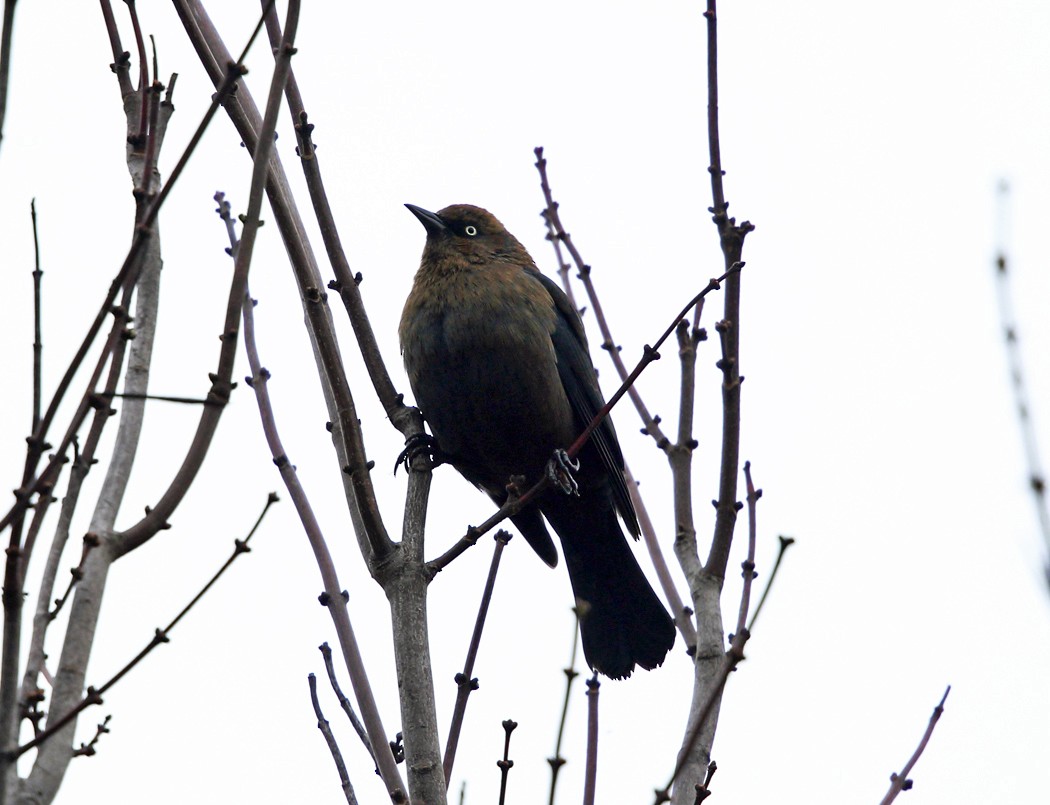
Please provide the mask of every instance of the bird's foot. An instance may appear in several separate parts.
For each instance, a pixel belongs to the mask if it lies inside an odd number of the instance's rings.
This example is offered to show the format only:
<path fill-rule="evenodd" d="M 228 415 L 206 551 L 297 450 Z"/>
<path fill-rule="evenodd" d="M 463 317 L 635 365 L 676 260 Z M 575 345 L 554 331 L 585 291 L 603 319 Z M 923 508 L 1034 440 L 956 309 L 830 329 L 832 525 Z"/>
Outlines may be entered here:
<path fill-rule="evenodd" d="M 426 433 L 417 433 L 409 437 L 406 441 L 406 447 L 398 456 L 395 463 L 394 474 L 396 475 L 398 468 L 403 465 L 406 471 L 409 471 L 411 463 L 416 456 L 421 454 L 425 455 L 429 463 L 429 470 L 441 465 L 444 461 L 434 437 Z"/>
<path fill-rule="evenodd" d="M 578 484 L 572 474 L 580 469 L 580 462 L 571 458 L 566 451 L 558 448 L 554 453 L 546 468 L 547 476 L 553 485 L 557 487 L 565 494 L 579 497 L 579 492 Z"/>

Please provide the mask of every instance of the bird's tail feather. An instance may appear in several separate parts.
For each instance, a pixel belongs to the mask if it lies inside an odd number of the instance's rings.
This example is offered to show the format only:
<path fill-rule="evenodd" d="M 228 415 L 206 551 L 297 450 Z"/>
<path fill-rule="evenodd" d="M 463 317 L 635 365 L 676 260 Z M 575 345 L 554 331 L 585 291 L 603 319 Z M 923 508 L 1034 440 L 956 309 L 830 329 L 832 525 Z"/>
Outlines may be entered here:
<path fill-rule="evenodd" d="M 676 639 L 673 622 L 644 575 L 618 522 L 610 490 L 595 491 L 581 498 L 557 494 L 542 504 L 543 513 L 560 537 L 573 591 L 578 603 L 584 654 L 592 668 L 612 678 L 628 678 L 636 665 L 648 670 L 660 666 Z"/>

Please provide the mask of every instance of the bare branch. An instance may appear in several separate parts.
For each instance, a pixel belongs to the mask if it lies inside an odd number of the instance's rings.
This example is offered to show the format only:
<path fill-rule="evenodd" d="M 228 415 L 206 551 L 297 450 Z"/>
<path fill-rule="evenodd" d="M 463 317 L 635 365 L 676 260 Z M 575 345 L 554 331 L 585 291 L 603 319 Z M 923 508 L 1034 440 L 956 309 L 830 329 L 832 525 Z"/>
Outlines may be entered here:
<path fill-rule="evenodd" d="M 329 723 L 324 716 L 318 699 L 315 674 L 308 674 L 308 680 L 311 700 L 317 720 L 317 725 L 322 734 L 331 753 L 339 775 L 342 789 L 349 805 L 356 805 L 357 799 L 339 748 Z"/>
<path fill-rule="evenodd" d="M 88 686 L 86 694 L 76 706 L 53 719 L 49 718 L 48 727 L 37 735 L 34 739 L 5 754 L 8 760 L 13 760 L 26 752 L 43 744 L 69 724 L 88 706 L 103 704 L 102 696 L 132 670 L 159 645 L 170 641 L 170 634 L 174 628 L 215 584 L 238 557 L 250 551 L 248 543 L 258 528 L 270 506 L 279 499 L 271 492 L 260 515 L 244 540 L 236 540 L 232 554 L 214 575 L 166 627 L 156 629 L 153 637 L 137 655 L 99 687 Z"/>
<path fill-rule="evenodd" d="M 130 96 L 134 89 L 129 77 L 130 63 L 130 54 L 123 50 L 111 5 L 109 0 L 100 0 L 101 8 L 107 33 L 109 38 L 114 61 L 110 66 L 112 71 L 117 75 L 120 94 L 122 98 Z"/>
<path fill-rule="evenodd" d="M 28 440 L 30 447 L 21 489 L 17 490 L 15 503 L 0 521 L 0 532 L 11 526 L 18 533 L 22 516 L 32 495 L 36 494 L 42 485 L 53 482 L 59 466 L 65 461 L 66 452 L 88 411 L 89 405 L 86 395 L 73 417 L 69 428 L 43 471 L 36 473 L 36 467 L 45 450 L 52 448 L 44 441 L 60 404 L 108 316 L 113 314 L 114 324 L 87 386 L 88 390 L 95 389 L 102 370 L 127 321 L 127 309 L 113 304 L 120 290 L 134 288 L 141 268 L 141 259 L 148 240 L 153 236 L 153 225 L 172 188 L 184 169 L 220 105 L 232 91 L 243 72 L 242 60 L 229 65 L 208 110 L 173 170 L 168 181 L 153 200 L 138 225 L 129 251 L 92 323 L 60 382 L 36 430 Z"/>
<path fill-rule="evenodd" d="M 470 693 L 478 688 L 478 680 L 471 677 L 476 658 L 503 550 L 512 537 L 508 532 L 501 530 L 495 534 L 495 547 L 478 612 L 465 659 L 463 671 L 455 676 L 458 689 L 443 760 L 443 769 L 446 787 L 450 780 L 467 703 Z"/>
<path fill-rule="evenodd" d="M 1009 258 L 1005 232 L 1008 215 L 1009 185 L 1003 180 L 998 187 L 998 243 L 995 264 L 999 315 L 1004 339 L 1017 419 L 1020 427 L 1025 457 L 1029 486 L 1032 493 L 1044 545 L 1044 577 L 1050 586 L 1050 508 L 1048 504 L 1046 490 L 1046 478 L 1041 464 L 1037 433 L 1032 416 L 1032 410 L 1025 380 L 1024 369 L 1020 346 L 1019 331 L 1014 315 L 1010 285 Z"/>
<path fill-rule="evenodd" d="M 354 710 L 349 700 L 345 695 L 338 683 L 335 672 L 332 652 L 330 647 L 326 641 L 319 648 L 322 654 L 329 681 L 340 705 L 374 763 L 376 759 L 375 754 L 368 736 L 367 731 Z M 376 767 L 378 774 L 378 765 Z"/>
<path fill-rule="evenodd" d="M 42 328 L 41 324 L 42 314 L 42 293 L 41 282 L 43 273 L 41 269 L 36 207 L 34 198 L 31 202 L 31 215 L 34 250 L 34 269 L 33 273 L 34 299 L 34 332 L 33 355 L 33 396 L 32 425 L 31 432 L 36 432 L 40 421 L 41 403 L 42 392 L 41 388 L 42 366 Z"/>
<path fill-rule="evenodd" d="M 16 0 L 5 0 L 2 31 L 0 31 L 0 144 L 2 144 L 3 136 L 3 125 L 5 120 L 10 71 L 11 50 Z"/>
<path fill-rule="evenodd" d="M 610 327 L 603 313 L 591 275 L 591 267 L 586 264 L 561 222 L 558 202 L 554 202 L 542 146 L 534 149 L 546 206 L 542 214 L 548 228 L 548 238 L 554 245 L 564 288 L 569 295 L 572 287 L 568 280 L 568 269 L 562 258 L 560 244 L 564 243 L 576 265 L 603 336 L 603 347 L 608 351 L 621 381 L 626 381 L 629 376 L 619 348 L 615 346 Z M 692 610 L 685 607 L 675 587 L 651 522 L 629 466 L 625 462 L 625 473 L 628 477 L 628 485 L 645 541 L 666 598 L 674 615 L 675 623 L 692 654 L 696 644 L 696 630 L 691 619 Z M 682 463 L 682 457 L 676 457 L 676 450 L 660 427 L 660 417 L 651 415 L 633 384 L 628 392 L 643 423 L 643 433 L 651 436 L 672 461 L 673 468 Z M 683 398 L 680 428 L 691 434 L 692 420 L 692 394 L 695 359 L 695 343 L 703 339 L 694 323 L 693 350 L 688 354 L 680 347 L 679 351 L 683 358 Z M 686 501 L 687 517 L 680 513 L 681 506 L 676 506 L 676 519 L 681 530 L 682 523 L 692 523 L 689 460 L 692 450 L 683 448 L 685 468 L 675 471 L 676 502 Z M 691 530 L 692 538 L 692 563 L 683 563 L 687 578 L 693 578 L 692 569 L 699 573 L 700 565 L 695 548 L 695 530 Z M 695 305 L 697 319 L 704 303 L 702 296 Z M 680 319 L 675 331 L 680 334 L 687 325 Z M 691 442 L 691 435 L 686 439 L 679 439 L 679 445 Z M 689 355 L 692 363 L 685 362 Z"/>
<path fill-rule="evenodd" d="M 555 248 L 559 265 L 564 266 L 561 256 L 560 244 L 564 244 L 574 262 L 595 313 L 595 317 L 603 339 L 602 348 L 607 351 L 621 380 L 625 381 L 629 374 L 622 358 L 620 348 L 616 345 L 596 292 L 591 276 L 591 267 L 584 260 L 562 224 L 559 213 L 559 204 L 554 200 L 547 174 L 547 160 L 543 157 L 543 147 L 538 147 L 533 150 L 537 160 L 535 164 L 540 175 L 541 187 L 546 205 L 542 215 L 549 229 L 548 236 Z M 660 419 L 650 414 L 637 389 L 631 386 L 628 393 L 644 425 L 644 432 L 653 437 L 662 450 L 671 443 L 659 428 Z M 567 267 L 559 268 L 567 294 L 572 292 L 567 281 Z"/>
<path fill-rule="evenodd" d="M 595 799 L 597 772 L 599 711 L 598 707 L 600 683 L 596 672 L 587 682 L 588 715 L 585 776 L 583 799 L 583 805 L 594 805 Z"/>
<path fill-rule="evenodd" d="M 743 651 L 770 589 L 775 581 L 784 553 L 795 540 L 781 536 L 779 552 L 769 576 L 764 592 L 748 624 L 743 628 L 739 628 L 731 637 L 729 649 L 724 655 L 712 684 L 705 690 L 705 696 L 699 707 L 690 709 L 697 714 L 692 718 L 683 745 L 679 752 L 678 761 L 666 786 L 656 791 L 655 803 L 667 802 L 670 798 L 671 787 L 680 776 L 689 763 L 692 751 L 714 709 L 719 702 L 729 675 L 745 658 Z M 754 558 L 752 554 L 744 564 L 746 572 L 748 561 L 753 568 Z M 741 603 L 741 612 L 746 615 L 746 607 Z"/>
<path fill-rule="evenodd" d="M 417 433 L 423 434 L 422 420 L 417 410 L 403 404 L 403 396 L 397 392 L 386 368 L 365 309 L 360 289 L 364 276 L 352 272 L 342 244 L 337 225 L 324 185 L 316 150 L 312 138 L 315 125 L 310 123 L 293 71 L 286 88 L 286 98 L 297 139 L 298 151 L 312 205 L 335 278 L 327 287 L 339 293 L 355 333 L 365 366 L 377 395 L 391 423 L 407 438 Z M 267 29 L 272 47 L 280 40 L 280 28 L 275 10 L 267 14 Z"/>
<path fill-rule="evenodd" d="M 655 346 L 644 345 L 642 358 L 619 388 L 598 412 L 569 448 L 565 451 L 569 458 L 575 458 L 594 431 L 633 385 L 645 368 L 660 357 L 659 349 L 675 329 L 677 325 L 702 298 L 721 287 L 720 283 L 730 275 L 740 270 L 735 266 L 720 277 L 711 279 L 706 287 L 689 301 L 655 343 Z M 501 508 L 478 526 L 470 526 L 461 540 L 444 554 L 426 565 L 433 572 L 438 572 L 476 542 L 477 538 L 486 533 L 504 520 L 516 514 L 527 505 L 549 485 L 550 479 L 546 475 L 519 497 L 511 495 Z"/>
<path fill-rule="evenodd" d="M 895 800 L 900 792 L 910 790 L 913 784 L 908 776 L 921 755 L 930 739 L 938 721 L 944 710 L 944 705 L 951 688 L 950 684 L 946 689 L 939 703 L 934 709 L 924 733 L 916 749 L 899 774 L 891 774 L 891 785 L 889 790 L 882 800 L 880 805 L 888 805 Z"/>
<path fill-rule="evenodd" d="M 704 567 L 706 573 L 723 579 L 732 541 L 737 509 L 736 496 L 739 462 L 740 402 L 740 385 L 743 379 L 739 372 L 740 296 L 740 276 L 738 271 L 727 279 L 724 297 L 723 338 L 723 357 L 718 366 L 722 371 L 723 422 L 719 490 L 716 509 L 716 522 L 710 551 Z M 742 266 L 742 249 L 745 236 L 755 228 L 747 221 L 738 225 L 727 213 L 728 205 L 724 195 L 718 119 L 717 30 L 716 0 L 708 0 L 704 15 L 707 21 L 708 118 L 708 135 L 713 206 L 711 210 L 719 234 L 725 267 Z"/>
<path fill-rule="evenodd" d="M 404 787 L 392 755 L 382 747 L 388 747 L 383 726 L 349 617 L 335 565 L 319 524 L 295 470 L 281 442 L 267 388 L 269 373 L 261 364 L 255 339 L 254 302 L 246 293 L 242 302 L 242 314 L 244 318 L 244 339 L 252 374 L 248 381 L 255 393 L 265 436 L 272 455 L 302 523 L 320 572 L 324 589 L 321 603 L 329 609 L 373 749 L 380 747 L 373 756 L 393 801 L 405 801 Z M 228 207 L 220 198 L 220 214 L 229 217 Z M 239 259 L 245 241 L 240 241 L 233 250 Z"/>
<path fill-rule="evenodd" d="M 678 593 L 662 551 L 659 546 L 658 540 L 654 526 L 638 489 L 638 483 L 631 472 L 630 467 L 625 464 L 625 472 L 629 492 L 637 514 L 642 538 L 644 540 L 665 597 L 670 607 L 674 621 L 686 644 L 688 653 L 692 654 L 696 647 L 697 635 L 692 619 L 693 610 L 685 605 Z"/>
<path fill-rule="evenodd" d="M 505 805 L 507 784 L 509 771 L 514 764 L 509 758 L 509 748 L 512 732 L 518 726 L 517 722 L 508 719 L 503 721 L 502 725 L 505 731 L 505 740 L 504 751 L 502 760 L 496 761 L 501 773 L 501 784 L 500 788 L 499 805 Z"/>
<path fill-rule="evenodd" d="M 106 715 L 101 723 L 96 724 L 96 731 L 91 741 L 86 744 L 82 743 L 80 747 L 72 753 L 75 756 L 92 756 L 96 754 L 96 747 L 102 735 L 110 732 L 108 725 L 112 717 L 111 715 Z"/>
<path fill-rule="evenodd" d="M 112 536 L 114 554 L 117 558 L 142 544 L 167 525 L 168 520 L 188 490 L 204 459 L 233 386 L 231 379 L 239 328 L 241 300 L 244 296 L 252 248 L 243 249 L 243 262 L 236 264 L 228 302 L 218 363 L 207 398 L 210 404 L 204 407 L 195 435 L 181 466 L 160 499 L 144 518 L 124 531 Z M 202 122 L 169 179 L 146 214 L 143 226 L 151 224 L 151 217 L 182 169 L 189 154 L 202 135 L 205 127 L 217 111 L 219 104 L 226 100 L 244 71 L 243 60 L 262 27 L 261 17 L 237 63 L 229 62 L 222 81 Z M 272 148 L 272 134 L 276 121 L 276 111 L 273 120 L 268 121 L 270 136 L 256 155 L 257 170 L 253 171 L 252 190 L 258 189 L 257 210 L 261 205 L 261 191 L 266 178 L 267 160 L 258 160 Z M 245 239 L 254 243 L 255 224 L 250 235 L 246 224 Z M 251 215 L 251 196 L 248 209 Z M 277 69 L 274 77 L 280 77 Z"/>
<path fill-rule="evenodd" d="M 561 749 L 567 715 L 569 707 L 570 695 L 573 681 L 579 675 L 575 668 L 579 642 L 579 617 L 577 609 L 573 606 L 573 638 L 569 664 L 563 670 L 566 677 L 566 685 L 556 742 L 554 755 L 547 759 L 552 772 L 550 791 L 548 803 L 554 805 L 556 785 L 559 772 L 566 760 L 561 754 Z"/>
<path fill-rule="evenodd" d="M 375 575 L 395 548 L 382 520 L 369 474 L 370 469 L 354 401 L 342 362 L 333 322 L 318 267 L 279 158 L 275 153 L 271 158 L 267 188 L 268 200 L 287 251 L 300 294 L 330 416 L 333 441 L 344 477 L 344 487 L 356 535 L 370 572 Z M 175 0 L 176 11 L 212 82 L 219 85 L 229 53 L 199 0 Z M 250 93 L 244 87 L 226 103 L 226 110 L 250 154 L 255 154 L 259 144 L 260 116 Z"/>
<path fill-rule="evenodd" d="M 746 628 L 748 611 L 750 603 L 752 582 L 756 575 L 755 570 L 755 562 L 757 535 L 757 502 L 763 491 L 754 487 L 751 474 L 750 462 L 745 460 L 744 469 L 747 492 L 748 522 L 748 550 L 747 557 L 742 564 L 742 574 L 743 582 L 738 613 L 736 632 Z"/>

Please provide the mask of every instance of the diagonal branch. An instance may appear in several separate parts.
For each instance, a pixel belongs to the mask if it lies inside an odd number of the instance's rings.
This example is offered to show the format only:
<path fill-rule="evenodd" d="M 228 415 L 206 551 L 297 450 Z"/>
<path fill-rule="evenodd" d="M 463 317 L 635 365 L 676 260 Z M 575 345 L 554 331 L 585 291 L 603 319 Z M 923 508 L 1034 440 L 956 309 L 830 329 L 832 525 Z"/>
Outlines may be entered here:
<path fill-rule="evenodd" d="M 381 774 L 394 803 L 404 796 L 404 788 L 385 737 L 385 732 L 366 672 L 333 559 L 310 503 L 281 441 L 267 388 L 269 373 L 261 364 L 256 344 L 253 308 L 255 303 L 245 290 L 240 310 L 244 320 L 244 340 L 252 374 L 248 381 L 255 393 L 265 436 L 273 458 L 298 514 L 316 560 L 323 584 L 322 602 L 328 609 L 333 622 L 372 746 L 380 748 L 374 756 Z M 219 210 L 232 236 L 232 222 L 228 204 L 219 197 Z M 233 243 L 232 251 L 239 259 L 245 240 Z M 253 219 L 247 216 L 245 229 Z"/>
<path fill-rule="evenodd" d="M 689 301 L 657 340 L 654 346 L 644 345 L 642 358 L 614 394 L 610 398 L 566 451 L 569 458 L 575 458 L 593 432 L 629 390 L 646 367 L 660 357 L 659 350 L 667 339 L 675 330 L 678 324 L 700 300 L 721 287 L 721 282 L 740 268 L 734 267 L 720 277 L 710 279 L 706 287 Z M 545 489 L 551 483 L 546 474 L 542 479 L 520 496 L 511 496 L 504 505 L 480 525 L 469 527 L 466 533 L 453 547 L 437 558 L 428 562 L 427 566 L 431 573 L 437 573 L 476 543 L 477 539 L 504 520 L 515 515 Z"/>
<path fill-rule="evenodd" d="M 880 805 L 888 805 L 895 800 L 899 793 L 911 789 L 913 784 L 908 776 L 924 750 L 930 739 L 938 721 L 943 713 L 945 701 L 952 687 L 948 685 L 938 705 L 934 708 L 925 731 L 917 747 L 899 774 L 891 774 L 891 785 L 889 790 L 882 800 Z"/>
<path fill-rule="evenodd" d="M 343 481 L 354 529 L 370 572 L 375 575 L 396 548 L 388 535 L 376 500 L 356 407 L 341 358 L 333 321 L 314 254 L 279 158 L 274 154 L 271 158 L 267 188 L 268 200 L 287 251 L 303 304 L 318 370 L 329 411 L 333 441 L 344 477 Z M 174 0 L 175 8 L 194 47 L 213 83 L 219 84 L 229 53 L 199 0 Z M 250 92 L 244 87 L 235 95 L 226 100 L 225 109 L 251 155 L 259 146 L 259 113 Z"/>

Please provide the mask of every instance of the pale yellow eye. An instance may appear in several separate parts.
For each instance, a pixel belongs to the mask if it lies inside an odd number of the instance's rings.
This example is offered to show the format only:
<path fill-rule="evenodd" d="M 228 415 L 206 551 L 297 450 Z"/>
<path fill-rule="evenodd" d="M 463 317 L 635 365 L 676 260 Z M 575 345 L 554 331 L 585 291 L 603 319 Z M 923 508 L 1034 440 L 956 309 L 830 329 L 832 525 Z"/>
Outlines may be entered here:
<path fill-rule="evenodd" d="M 473 237 L 477 235 L 477 228 L 472 225 L 467 225 L 464 230 L 464 231 L 467 236 Z"/>

